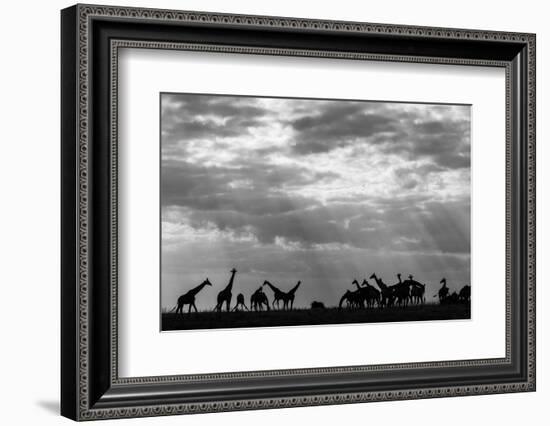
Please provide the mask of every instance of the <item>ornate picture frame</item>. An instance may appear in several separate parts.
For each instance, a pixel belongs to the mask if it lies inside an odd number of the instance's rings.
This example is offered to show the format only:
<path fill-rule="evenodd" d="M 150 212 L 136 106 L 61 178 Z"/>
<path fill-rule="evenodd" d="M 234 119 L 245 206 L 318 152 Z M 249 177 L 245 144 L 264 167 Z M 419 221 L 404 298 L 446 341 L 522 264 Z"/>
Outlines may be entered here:
<path fill-rule="evenodd" d="M 535 390 L 535 34 L 347 22 L 86 5 L 77 5 L 61 11 L 62 88 L 61 155 L 62 226 L 61 339 L 61 414 L 74 420 L 85 420 L 257 409 L 531 391 Z M 117 274 L 118 244 L 117 127 L 118 51 L 123 48 L 205 51 L 230 53 L 418 63 L 486 66 L 504 68 L 506 75 L 506 263 L 506 356 L 502 358 L 314 368 L 145 377 L 118 377 Z"/>

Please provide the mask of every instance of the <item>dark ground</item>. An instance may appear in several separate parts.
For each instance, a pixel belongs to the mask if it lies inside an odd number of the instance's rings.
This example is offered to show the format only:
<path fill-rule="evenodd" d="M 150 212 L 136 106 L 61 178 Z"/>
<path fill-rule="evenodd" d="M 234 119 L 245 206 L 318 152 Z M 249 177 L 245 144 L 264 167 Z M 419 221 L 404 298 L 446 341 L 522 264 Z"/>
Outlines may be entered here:
<path fill-rule="evenodd" d="M 470 303 L 459 304 L 445 305 L 431 304 L 420 306 L 398 307 L 379 309 L 378 308 L 353 310 L 333 308 L 319 309 L 297 309 L 290 311 L 236 312 L 201 312 L 188 314 L 162 313 L 162 331 L 201 329 L 253 327 L 261 327 L 357 323 L 441 320 L 460 319 L 470 319 Z"/>

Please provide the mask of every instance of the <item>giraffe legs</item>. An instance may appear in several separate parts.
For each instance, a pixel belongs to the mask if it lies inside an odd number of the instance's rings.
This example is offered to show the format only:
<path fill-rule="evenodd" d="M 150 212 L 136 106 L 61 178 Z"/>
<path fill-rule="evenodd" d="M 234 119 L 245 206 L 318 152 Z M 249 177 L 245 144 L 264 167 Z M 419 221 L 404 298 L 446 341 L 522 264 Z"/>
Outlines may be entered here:
<path fill-rule="evenodd" d="M 249 310 L 245 304 L 243 303 L 237 303 L 233 309 L 232 312 L 233 310 L 233 312 L 238 310 L 239 306 L 241 306 L 248 311 L 249 311 Z M 252 306 L 251 307 L 252 309 Z"/>

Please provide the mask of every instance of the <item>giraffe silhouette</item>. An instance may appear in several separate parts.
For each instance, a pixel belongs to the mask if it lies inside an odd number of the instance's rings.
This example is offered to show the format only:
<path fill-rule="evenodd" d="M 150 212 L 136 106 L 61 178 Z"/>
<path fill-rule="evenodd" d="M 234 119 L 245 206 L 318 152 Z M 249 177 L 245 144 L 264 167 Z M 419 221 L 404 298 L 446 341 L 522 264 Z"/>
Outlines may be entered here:
<path fill-rule="evenodd" d="M 459 301 L 464 302 L 468 302 L 470 301 L 471 293 L 471 286 L 469 285 L 464 285 L 466 286 L 462 287 L 458 294 Z"/>
<path fill-rule="evenodd" d="M 212 286 L 212 285 L 207 277 L 201 284 L 190 290 L 186 293 L 180 296 L 177 301 L 177 305 L 176 314 L 180 312 L 183 316 L 183 309 L 184 305 L 189 305 L 188 313 L 190 313 L 192 307 L 194 308 L 196 313 L 198 311 L 195 302 L 195 298 L 198 293 L 206 286 Z"/>
<path fill-rule="evenodd" d="M 352 309 L 356 308 L 360 308 L 362 305 L 362 297 L 359 290 L 352 291 L 348 290 L 346 290 L 346 291 L 342 297 L 341 297 L 338 308 L 342 310 L 342 305 L 346 300 L 347 306 L 348 308 Z"/>
<path fill-rule="evenodd" d="M 358 279 L 354 279 L 352 283 L 352 285 L 356 285 L 358 294 L 358 299 L 360 306 L 361 307 L 365 307 L 365 305 L 369 306 L 368 298 L 369 300 L 369 291 L 367 287 L 363 287 L 359 285 Z"/>
<path fill-rule="evenodd" d="M 421 304 L 425 304 L 425 285 L 413 279 L 413 275 L 409 275 L 407 280 L 404 282 L 410 286 L 410 294 L 412 303 Z"/>
<path fill-rule="evenodd" d="M 297 290 L 301 283 L 299 280 L 296 285 L 292 289 L 287 292 L 282 291 L 268 281 L 267 280 L 262 284 L 270 287 L 274 294 L 274 299 L 272 303 L 272 307 L 275 308 L 275 303 L 277 303 L 277 309 L 280 309 L 280 301 L 284 302 L 283 303 L 283 309 L 289 309 L 287 308 L 293 309 L 293 304 L 296 290 Z"/>
<path fill-rule="evenodd" d="M 446 278 L 442 278 L 442 279 L 439 284 L 443 284 L 436 295 L 433 296 L 435 297 L 439 297 L 440 304 L 441 303 L 443 303 L 448 296 L 449 294 L 449 289 L 447 286 L 447 282 Z"/>
<path fill-rule="evenodd" d="M 217 298 L 217 304 L 215 308 L 216 311 L 221 311 L 224 303 L 226 304 L 226 308 L 229 313 L 232 296 L 232 289 L 235 275 L 237 271 L 234 267 L 231 271 L 231 276 L 228 284 L 223 290 L 218 293 Z"/>
<path fill-rule="evenodd" d="M 382 279 L 378 277 L 374 272 L 369 278 L 374 279 L 379 288 L 380 288 L 381 296 L 380 306 L 393 306 L 393 290 L 384 283 Z"/>
<path fill-rule="evenodd" d="M 390 287 L 392 291 L 392 297 L 397 299 L 397 303 L 400 307 L 401 305 L 407 306 L 410 298 L 410 288 L 408 283 L 402 281 L 400 272 L 397 275 L 399 282 L 394 285 Z"/>
<path fill-rule="evenodd" d="M 237 299 L 235 307 L 233 308 L 233 312 L 234 311 L 238 310 L 239 306 L 244 307 L 248 312 L 248 309 L 245 304 L 245 299 L 243 294 L 241 293 L 240 292 L 237 296 Z"/>
<path fill-rule="evenodd" d="M 375 304 L 380 307 L 380 291 L 373 286 L 368 283 L 367 279 L 364 279 L 362 283 L 363 288 L 367 288 L 367 306 L 370 307 L 374 307 Z"/>
<path fill-rule="evenodd" d="M 271 310 L 270 309 L 269 302 L 267 296 L 263 291 L 262 285 L 250 296 L 250 302 L 251 310 L 258 311 L 263 311 L 263 305 L 265 305 L 267 311 Z"/>
<path fill-rule="evenodd" d="M 288 303 L 290 303 L 290 309 L 293 309 L 293 303 L 295 298 L 295 294 L 298 288 L 301 284 L 301 281 L 298 281 L 296 285 L 290 290 L 286 293 L 287 304 Z"/>

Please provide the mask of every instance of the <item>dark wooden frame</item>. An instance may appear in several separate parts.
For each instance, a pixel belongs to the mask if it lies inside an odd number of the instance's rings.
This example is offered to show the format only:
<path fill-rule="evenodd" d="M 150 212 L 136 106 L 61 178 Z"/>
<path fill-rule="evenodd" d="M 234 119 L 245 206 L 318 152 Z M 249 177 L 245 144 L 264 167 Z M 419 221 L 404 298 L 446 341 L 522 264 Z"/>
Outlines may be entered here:
<path fill-rule="evenodd" d="M 528 34 L 252 16 L 81 5 L 63 9 L 61 16 L 62 81 L 61 154 L 62 225 L 61 342 L 61 414 L 76 420 L 283 407 L 525 391 L 535 391 L 535 35 Z M 332 57 L 354 60 L 377 60 L 495 66 L 506 68 L 507 139 L 506 190 L 507 196 L 506 259 L 507 303 L 506 354 L 505 358 L 370 366 L 332 366 L 316 369 L 211 374 L 207 375 L 119 378 L 117 363 L 117 294 L 116 279 L 117 221 L 116 120 L 117 50 L 121 47 L 209 50 L 278 55 Z"/>

